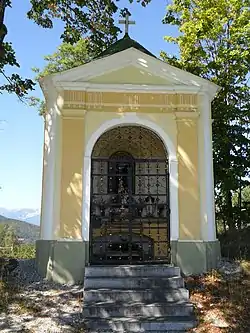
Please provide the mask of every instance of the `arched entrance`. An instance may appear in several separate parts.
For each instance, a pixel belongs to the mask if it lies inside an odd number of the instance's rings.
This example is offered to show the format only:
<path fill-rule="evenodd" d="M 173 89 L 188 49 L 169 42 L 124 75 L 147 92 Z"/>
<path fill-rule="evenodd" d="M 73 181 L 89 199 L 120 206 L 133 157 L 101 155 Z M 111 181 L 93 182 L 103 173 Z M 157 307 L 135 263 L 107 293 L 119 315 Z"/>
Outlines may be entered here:
<path fill-rule="evenodd" d="M 170 225 L 168 159 L 166 150 L 160 138 L 152 131 L 140 126 L 118 126 L 104 133 L 97 141 L 92 151 L 91 164 L 90 241 L 90 264 L 97 264 L 103 263 L 112 264 L 124 264 L 154 262 L 170 262 Z"/>

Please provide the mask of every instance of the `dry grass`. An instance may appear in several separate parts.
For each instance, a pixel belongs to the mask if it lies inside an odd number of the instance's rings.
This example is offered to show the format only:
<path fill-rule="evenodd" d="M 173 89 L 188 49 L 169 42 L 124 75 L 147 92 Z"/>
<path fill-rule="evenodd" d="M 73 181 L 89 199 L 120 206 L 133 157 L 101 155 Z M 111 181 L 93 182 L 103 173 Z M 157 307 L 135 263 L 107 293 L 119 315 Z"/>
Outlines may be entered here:
<path fill-rule="evenodd" d="M 0 280 L 0 314 L 1 312 L 5 312 L 7 311 L 9 306 L 18 296 L 20 289 L 19 287 L 8 283 L 2 280 Z"/>
<path fill-rule="evenodd" d="M 250 276 L 250 261 L 249 261 L 243 260 L 245 261 L 241 261 L 241 266 L 243 270 L 245 275 Z"/>
<path fill-rule="evenodd" d="M 17 310 L 17 314 L 21 315 L 25 314 L 29 314 L 35 316 L 39 314 L 41 312 L 42 308 L 38 305 L 36 304 L 32 301 L 28 299 L 27 299 L 18 298 L 13 300 L 13 305 L 16 305 Z"/>
<path fill-rule="evenodd" d="M 199 326 L 189 332 L 204 333 L 250 333 L 250 318 L 249 314 L 250 304 L 250 262 L 245 261 L 241 263 L 244 272 L 240 277 L 234 280 L 230 281 L 222 277 L 219 273 L 215 271 L 202 277 L 190 277 L 186 279 L 186 285 L 191 294 L 191 300 L 194 304 L 196 309 L 196 314 L 199 321 Z"/>

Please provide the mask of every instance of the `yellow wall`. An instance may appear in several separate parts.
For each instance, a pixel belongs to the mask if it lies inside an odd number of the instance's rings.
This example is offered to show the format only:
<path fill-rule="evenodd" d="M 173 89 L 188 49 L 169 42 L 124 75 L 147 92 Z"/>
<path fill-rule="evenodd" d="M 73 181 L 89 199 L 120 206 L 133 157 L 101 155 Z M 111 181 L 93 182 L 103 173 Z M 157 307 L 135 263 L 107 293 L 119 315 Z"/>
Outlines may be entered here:
<path fill-rule="evenodd" d="M 87 143 L 93 133 L 105 122 L 109 120 L 122 118 L 125 115 L 116 108 L 116 112 L 87 111 L 84 118 L 68 119 L 63 119 L 62 126 L 62 156 L 61 209 L 60 220 L 61 224 L 60 237 L 81 238 L 82 184 L 82 175 L 84 148 L 84 142 Z M 163 129 L 168 135 L 178 150 L 179 170 L 179 223 L 180 239 L 201 239 L 200 204 L 198 173 L 198 139 L 197 124 L 195 119 L 187 120 L 175 120 L 174 117 L 170 117 L 163 113 L 138 113 L 137 116 L 141 118 L 141 124 L 143 125 L 144 120 L 149 120 L 155 123 Z"/>
<path fill-rule="evenodd" d="M 197 120 L 183 120 L 185 119 L 177 121 L 178 143 L 179 189 L 179 225 L 180 239 L 194 239 L 198 240 L 201 239 L 200 210 L 199 182 L 198 177 L 198 139 Z"/>
<path fill-rule="evenodd" d="M 83 160 L 84 138 L 84 119 L 63 119 L 62 124 L 62 163 L 61 186 L 61 200 L 60 223 L 60 237 L 79 239 L 81 238 L 82 194 L 82 176 Z"/>
<path fill-rule="evenodd" d="M 139 69 L 133 66 L 127 66 L 127 67 L 114 71 L 110 73 L 99 76 L 89 80 L 89 82 L 96 83 L 120 84 L 149 84 L 153 85 L 170 84 L 172 83 L 158 76 L 153 75 L 145 69 Z"/>

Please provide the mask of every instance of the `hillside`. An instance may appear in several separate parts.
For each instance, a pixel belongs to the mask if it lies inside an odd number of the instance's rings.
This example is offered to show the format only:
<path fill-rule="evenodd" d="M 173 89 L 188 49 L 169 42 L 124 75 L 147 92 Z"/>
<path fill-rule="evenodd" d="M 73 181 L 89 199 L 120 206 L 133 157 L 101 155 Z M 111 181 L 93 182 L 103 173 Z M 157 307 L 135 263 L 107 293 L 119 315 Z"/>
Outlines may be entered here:
<path fill-rule="evenodd" d="M 27 243 L 32 243 L 39 238 L 39 230 L 40 228 L 38 226 L 25 222 L 13 219 L 9 219 L 5 217 L 0 215 L 0 224 L 7 224 L 13 227 L 16 232 L 16 235 L 20 238 L 24 239 L 24 242 Z"/>
<path fill-rule="evenodd" d="M 0 216 L 3 216 L 10 219 L 18 220 L 26 222 L 37 225 L 40 225 L 40 210 L 38 209 L 25 208 L 21 209 L 9 209 L 4 207 L 0 207 Z"/>

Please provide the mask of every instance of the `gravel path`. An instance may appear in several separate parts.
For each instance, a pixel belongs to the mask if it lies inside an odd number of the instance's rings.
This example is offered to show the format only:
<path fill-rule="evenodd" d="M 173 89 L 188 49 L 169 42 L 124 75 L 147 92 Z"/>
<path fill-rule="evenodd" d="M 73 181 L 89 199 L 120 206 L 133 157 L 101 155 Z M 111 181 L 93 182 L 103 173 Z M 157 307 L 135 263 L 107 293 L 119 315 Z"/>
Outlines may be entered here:
<path fill-rule="evenodd" d="M 7 333 L 22 332 L 25 333 L 50 333 L 73 332 L 77 333 L 84 332 L 81 315 L 82 307 L 82 286 L 60 285 L 43 280 L 35 270 L 35 260 L 21 260 L 17 269 L 11 274 L 14 280 L 15 284 L 20 286 L 20 291 L 13 297 L 11 297 L 6 310 L 0 314 L 0 333 Z"/>

